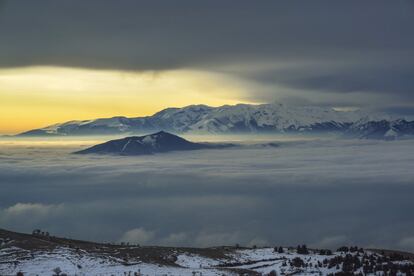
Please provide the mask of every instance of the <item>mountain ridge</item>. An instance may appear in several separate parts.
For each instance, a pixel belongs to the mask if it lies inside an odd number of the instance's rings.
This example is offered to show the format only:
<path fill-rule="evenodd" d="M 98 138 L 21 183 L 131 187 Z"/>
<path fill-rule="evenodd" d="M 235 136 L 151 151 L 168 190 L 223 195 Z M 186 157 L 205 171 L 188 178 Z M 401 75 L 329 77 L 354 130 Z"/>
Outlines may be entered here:
<path fill-rule="evenodd" d="M 305 133 L 335 133 L 349 137 L 373 139 L 392 139 L 409 135 L 414 135 L 414 121 L 409 121 L 402 118 L 397 118 L 387 114 L 365 112 L 360 110 L 346 111 L 340 111 L 333 108 L 314 106 L 290 106 L 275 103 L 255 105 L 246 104 L 228 105 L 213 107 L 205 105 L 192 105 L 181 108 L 166 108 L 150 116 L 128 118 L 123 116 L 117 116 L 109 118 L 101 118 L 93 120 L 70 121 L 24 132 L 17 136 L 59 136 L 92 135 L 123 134 L 134 134 L 154 132 L 164 130 L 174 133 L 197 133 L 206 134 L 237 133 L 288 133 L 292 134 Z"/>

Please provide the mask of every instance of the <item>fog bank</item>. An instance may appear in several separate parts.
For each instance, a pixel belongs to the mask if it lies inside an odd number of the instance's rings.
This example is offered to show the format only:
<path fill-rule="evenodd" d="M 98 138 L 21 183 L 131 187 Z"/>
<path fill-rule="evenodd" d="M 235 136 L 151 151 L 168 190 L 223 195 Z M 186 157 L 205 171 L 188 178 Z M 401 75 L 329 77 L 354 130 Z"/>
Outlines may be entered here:
<path fill-rule="evenodd" d="M 400 249 L 414 251 L 414 200 L 413 141 L 356 141 L 315 140 L 311 141 L 280 141 L 280 148 L 240 148 L 169 153 L 143 157 L 83 156 L 69 154 L 90 144 L 84 142 L 47 145 L 1 142 L 0 150 L 0 227 L 18 231 L 30 232 L 34 228 L 45 229 L 55 235 L 99 241 L 126 241 L 134 243 L 158 245 L 208 246 L 238 243 L 248 245 L 293 245 L 304 243 L 314 246 L 334 248 L 343 244 Z"/>

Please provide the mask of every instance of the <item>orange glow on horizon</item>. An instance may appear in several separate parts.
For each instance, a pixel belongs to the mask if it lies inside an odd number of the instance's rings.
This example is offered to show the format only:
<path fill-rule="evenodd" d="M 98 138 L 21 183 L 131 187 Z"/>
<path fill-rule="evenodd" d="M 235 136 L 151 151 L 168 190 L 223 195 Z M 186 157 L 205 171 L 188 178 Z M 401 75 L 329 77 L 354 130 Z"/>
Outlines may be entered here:
<path fill-rule="evenodd" d="M 110 70 L 100 70 L 41 66 L 43 67 L 28 67 L 9 69 L 0 69 L 0 134 L 13 134 L 71 120 L 83 120 L 107 117 L 120 116 L 134 117 L 151 115 L 167 107 L 180 107 L 193 104 L 205 104 L 213 106 L 238 103 L 244 92 L 243 88 L 235 81 L 213 73 L 197 71 L 183 70 L 156 72 L 130 72 Z"/>

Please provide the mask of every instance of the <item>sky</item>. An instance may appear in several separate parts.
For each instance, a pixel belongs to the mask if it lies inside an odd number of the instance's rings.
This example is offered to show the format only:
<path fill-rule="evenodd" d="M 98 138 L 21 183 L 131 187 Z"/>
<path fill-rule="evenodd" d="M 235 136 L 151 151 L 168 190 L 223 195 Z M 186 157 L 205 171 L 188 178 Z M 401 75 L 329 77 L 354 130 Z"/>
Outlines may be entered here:
<path fill-rule="evenodd" d="M 414 37 L 411 30 L 414 25 L 414 0 L 374 1 L 285 1 L 123 1 L 94 0 L 90 1 L 16 0 L 12 1 L 0 0 L 0 133 L 15 133 L 73 119 L 91 119 L 99 117 L 150 115 L 166 107 L 179 107 L 191 104 L 206 104 L 216 106 L 224 104 L 278 102 L 300 105 L 371 108 L 402 114 L 414 114 Z"/>
<path fill-rule="evenodd" d="M 0 146 L 0 227 L 11 230 L 29 233 L 34 229 L 40 228 L 54 235 L 94 241 L 125 241 L 143 245 L 188 246 L 242 245 L 293 246 L 304 244 L 317 248 L 335 249 L 343 245 L 357 245 L 361 247 L 398 249 L 414 252 L 413 172 L 412 140 L 399 141 L 339 140 L 278 141 L 279 147 L 254 147 L 170 153 L 141 157 L 74 155 L 70 153 L 89 146 L 93 141 L 72 142 L 67 144 L 33 141 L 34 144 L 2 140 Z"/>

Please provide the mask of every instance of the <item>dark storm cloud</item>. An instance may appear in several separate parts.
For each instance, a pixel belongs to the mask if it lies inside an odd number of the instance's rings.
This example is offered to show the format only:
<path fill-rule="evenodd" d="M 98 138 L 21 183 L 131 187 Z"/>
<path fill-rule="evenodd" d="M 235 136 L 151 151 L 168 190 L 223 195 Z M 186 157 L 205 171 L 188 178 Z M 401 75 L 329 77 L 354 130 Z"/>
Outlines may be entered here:
<path fill-rule="evenodd" d="M 379 142 L 375 141 L 314 141 L 282 144 L 280 148 L 207 151 L 188 153 L 176 153 L 150 156 L 145 158 L 76 156 L 67 154 L 76 148 L 49 147 L 35 148 L 23 148 L 3 146 L 0 151 L 0 227 L 29 232 L 35 228 L 46 229 L 54 234 L 94 240 L 123 240 L 145 244 L 205 246 L 239 243 L 243 244 L 292 245 L 306 243 L 320 246 L 335 247 L 342 244 L 356 244 L 363 246 L 397 248 L 414 251 L 411 241 L 414 237 L 413 202 L 412 167 L 413 157 L 411 153 L 412 141 Z"/>
<path fill-rule="evenodd" d="M 307 91 L 379 93 L 380 102 L 387 103 L 388 99 L 380 97 L 382 93 L 396 94 L 399 102 L 412 100 L 413 89 L 412 74 L 414 70 L 414 37 L 411 30 L 414 25 L 414 5 L 412 0 L 386 1 L 345 1 L 341 2 L 321 1 L 304 2 L 300 1 L 124 1 L 18 1 L 7 1 L 1 14 L 0 25 L 1 40 L 0 49 L 0 67 L 35 65 L 56 65 L 135 70 L 159 70 L 181 68 L 189 68 L 222 71 L 255 80 L 260 84 L 271 85 L 275 82 L 288 88 L 303 90 L 306 95 Z M 258 72 L 223 69 L 233 66 L 259 66 L 263 63 L 272 63 L 278 70 L 272 74 L 272 68 Z M 286 70 L 277 65 L 286 62 L 297 66 Z M 257 91 L 257 99 L 267 98 Z M 314 66 L 306 66 L 310 61 Z"/>
<path fill-rule="evenodd" d="M 414 67 L 400 63 L 394 64 L 375 64 L 373 65 L 361 64 L 357 67 L 352 65 L 332 66 L 315 63 L 311 65 L 302 65 L 298 67 L 274 70 L 270 70 L 263 72 L 251 77 L 260 81 L 267 82 L 271 82 L 299 88 L 317 90 L 329 92 L 348 93 L 361 91 L 370 92 L 375 91 L 381 93 L 386 93 L 394 90 L 406 93 L 410 96 L 414 98 L 414 93 L 412 93 L 414 86 Z"/>
<path fill-rule="evenodd" d="M 328 1 L 314 1 L 310 3 L 292 1 L 288 3 L 272 1 L 253 2 L 249 1 L 191 1 L 169 2 L 147 1 L 125 1 L 121 3 L 112 1 L 71 1 L 67 2 L 45 1 L 18 1 L 8 1 L 2 20 L 1 33 L 6 43 L 2 43 L 2 66 L 33 64 L 56 64 L 98 67 L 115 67 L 135 69 L 162 69 L 170 67 L 200 65 L 208 63 L 235 62 L 252 59 L 313 59 L 350 58 L 358 53 L 379 56 L 386 54 L 385 58 L 410 54 L 414 45 L 414 39 L 411 35 L 414 7 L 409 1 L 367 1 L 363 3 L 354 1 L 333 4 Z"/>
<path fill-rule="evenodd" d="M 245 78 L 254 80 L 260 83 L 282 87 L 301 91 L 302 96 L 308 95 L 308 100 L 316 99 L 315 103 L 321 103 L 329 105 L 351 105 L 360 106 L 367 105 L 366 99 L 358 98 L 362 102 L 352 101 L 353 93 L 361 93 L 372 98 L 371 107 L 382 107 L 381 102 L 387 101 L 387 108 L 383 109 L 393 113 L 397 113 L 411 115 L 409 111 L 414 108 L 410 103 L 414 103 L 414 67 L 404 61 L 381 63 L 368 61 L 364 63 L 358 62 L 350 64 L 347 60 L 340 63 L 331 63 L 325 64 L 316 62 L 297 65 L 291 65 L 281 68 L 261 70 L 257 72 L 240 72 Z M 271 88 L 268 91 L 259 95 L 265 102 L 271 100 L 274 95 Z M 322 100 L 328 94 L 333 95 L 337 94 L 342 97 L 335 100 L 331 98 L 324 102 Z M 344 101 L 345 95 L 339 94 L 350 94 L 350 101 Z M 313 92 L 319 92 L 319 96 L 315 96 Z M 398 104 L 401 108 L 394 107 Z"/>

